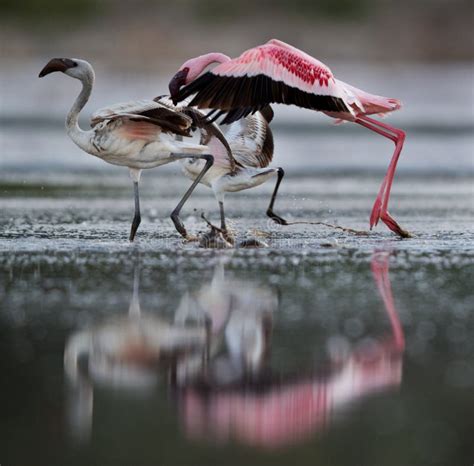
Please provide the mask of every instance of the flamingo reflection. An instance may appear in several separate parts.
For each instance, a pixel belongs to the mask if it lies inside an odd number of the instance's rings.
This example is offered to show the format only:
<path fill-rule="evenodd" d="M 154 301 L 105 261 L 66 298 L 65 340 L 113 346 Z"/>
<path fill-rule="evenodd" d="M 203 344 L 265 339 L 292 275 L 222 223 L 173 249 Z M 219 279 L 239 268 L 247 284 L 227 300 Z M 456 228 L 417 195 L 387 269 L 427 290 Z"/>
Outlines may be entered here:
<path fill-rule="evenodd" d="M 98 385 L 108 387 L 131 389 L 137 391 L 149 391 L 158 385 L 162 371 L 171 375 L 177 359 L 197 350 L 202 353 L 201 349 L 208 340 L 206 327 L 178 326 L 154 315 L 143 314 L 139 300 L 139 272 L 136 265 L 134 273 L 133 291 L 127 315 L 109 319 L 103 323 L 75 333 L 67 340 L 64 355 L 64 364 L 65 372 L 71 387 L 69 394 L 69 422 L 73 434 L 79 441 L 87 440 L 91 432 L 93 413 L 93 400 L 94 386 Z"/>
<path fill-rule="evenodd" d="M 65 371 L 72 384 L 71 427 L 80 437 L 87 437 L 91 430 L 94 385 L 125 387 L 135 390 L 154 389 L 160 382 L 167 384 L 173 393 L 180 419 L 188 438 L 204 441 L 215 440 L 222 442 L 231 440 L 250 445 L 268 448 L 283 447 L 302 440 L 328 427 L 338 412 L 371 394 L 396 388 L 401 384 L 404 339 L 389 280 L 389 252 L 374 253 L 371 263 L 372 273 L 390 323 L 390 333 L 369 344 L 362 342 L 349 349 L 347 341 L 332 339 L 329 366 L 324 375 L 312 369 L 294 376 L 271 368 L 270 358 L 273 322 L 279 302 L 275 289 L 249 282 L 226 278 L 222 262 L 217 266 L 211 282 L 183 296 L 172 321 L 142 313 L 138 298 L 138 272 L 135 272 L 134 289 L 128 315 L 120 319 L 112 319 L 93 328 L 76 333 L 67 342 L 65 353 Z"/>
<path fill-rule="evenodd" d="M 224 266 L 222 262 L 216 267 L 211 283 L 203 286 L 194 293 L 186 293 L 182 298 L 171 322 L 155 315 L 142 312 L 139 301 L 139 270 L 135 267 L 133 291 L 128 313 L 124 316 L 111 318 L 100 324 L 75 333 L 67 340 L 64 355 L 65 372 L 71 387 L 69 395 L 69 422 L 74 435 L 80 440 L 88 439 L 92 427 L 94 386 L 99 386 L 148 392 L 159 385 L 160 381 L 173 387 L 182 386 L 197 380 L 209 367 L 212 359 L 212 369 L 217 381 L 239 379 L 247 373 L 258 369 L 268 346 L 268 332 L 271 327 L 271 314 L 278 304 L 276 293 L 271 289 L 224 278 Z M 223 341 L 228 345 L 229 353 L 225 358 L 220 354 Z"/>
<path fill-rule="evenodd" d="M 265 358 L 259 358 L 259 364 L 252 367 L 252 372 L 261 376 L 252 380 L 242 377 L 226 387 L 220 380 L 209 378 L 210 370 L 203 373 L 198 381 L 182 388 L 180 400 L 181 416 L 187 433 L 191 438 L 224 441 L 232 439 L 249 445 L 273 448 L 292 444 L 326 427 L 330 422 L 335 412 L 371 394 L 399 386 L 402 378 L 402 358 L 404 347 L 403 332 L 394 303 L 389 276 L 389 254 L 384 252 L 374 254 L 371 263 L 372 273 L 391 325 L 390 335 L 370 344 L 361 344 L 349 353 L 344 343 L 339 349 L 337 343 L 332 348 L 333 358 L 327 375 L 323 377 L 312 374 L 294 377 L 268 373 L 264 367 Z M 261 353 L 269 342 L 268 336 L 261 348 Z"/>

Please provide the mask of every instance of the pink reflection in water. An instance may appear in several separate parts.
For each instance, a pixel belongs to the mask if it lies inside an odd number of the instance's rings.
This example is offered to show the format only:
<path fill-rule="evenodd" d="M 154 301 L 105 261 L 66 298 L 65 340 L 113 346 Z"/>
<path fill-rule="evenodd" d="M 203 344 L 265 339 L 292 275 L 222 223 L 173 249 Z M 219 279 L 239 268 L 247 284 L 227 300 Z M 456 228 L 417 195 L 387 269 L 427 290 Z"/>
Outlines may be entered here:
<path fill-rule="evenodd" d="M 289 375 L 272 372 L 269 362 L 274 311 L 279 307 L 276 290 L 249 282 L 225 279 L 223 263 L 216 268 L 212 281 L 195 292 L 184 294 L 171 322 L 141 311 L 138 296 L 138 270 L 135 271 L 133 294 L 128 313 L 75 333 L 68 339 L 65 350 L 65 370 L 71 384 L 69 425 L 72 433 L 78 440 L 87 440 L 91 435 L 94 406 L 94 388 L 98 386 L 151 393 L 159 384 L 168 383 L 172 389 L 184 430 L 190 439 L 224 442 L 235 440 L 244 444 L 268 448 L 282 447 L 298 442 L 328 427 L 336 413 L 370 394 L 398 387 L 401 383 L 404 339 L 389 280 L 389 252 L 376 252 L 371 259 L 372 273 L 391 326 L 389 335 L 368 343 L 361 342 L 350 350 L 348 341 L 340 337 L 331 343 L 329 367 L 325 375 L 309 370 L 305 374 Z"/>
<path fill-rule="evenodd" d="M 335 412 L 360 399 L 374 393 L 398 387 L 402 379 L 402 358 L 404 347 L 403 331 L 394 302 L 389 277 L 389 252 L 376 252 L 372 258 L 371 265 L 373 276 L 391 324 L 391 334 L 375 343 L 362 345 L 342 357 L 332 361 L 328 377 L 308 375 L 297 381 L 277 380 L 263 383 L 263 387 L 245 380 L 229 389 L 213 382 L 205 388 L 192 385 L 182 388 L 180 400 L 180 412 L 187 435 L 195 439 L 214 439 L 221 443 L 233 439 L 248 445 L 272 448 L 285 446 L 299 441 L 328 426 Z"/>

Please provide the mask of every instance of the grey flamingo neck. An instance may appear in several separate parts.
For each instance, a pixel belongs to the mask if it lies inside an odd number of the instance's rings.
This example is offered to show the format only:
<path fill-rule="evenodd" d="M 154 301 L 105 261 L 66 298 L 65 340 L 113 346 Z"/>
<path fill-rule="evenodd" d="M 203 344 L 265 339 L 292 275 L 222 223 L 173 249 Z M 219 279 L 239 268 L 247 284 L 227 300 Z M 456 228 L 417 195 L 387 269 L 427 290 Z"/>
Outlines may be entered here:
<path fill-rule="evenodd" d="M 94 73 L 92 69 L 88 70 L 79 78 L 82 84 L 82 89 L 71 108 L 66 118 L 66 128 L 68 133 L 71 138 L 78 146 L 87 151 L 89 147 L 89 138 L 90 132 L 82 130 L 79 125 L 79 114 L 88 101 L 91 95 L 94 82 Z"/>

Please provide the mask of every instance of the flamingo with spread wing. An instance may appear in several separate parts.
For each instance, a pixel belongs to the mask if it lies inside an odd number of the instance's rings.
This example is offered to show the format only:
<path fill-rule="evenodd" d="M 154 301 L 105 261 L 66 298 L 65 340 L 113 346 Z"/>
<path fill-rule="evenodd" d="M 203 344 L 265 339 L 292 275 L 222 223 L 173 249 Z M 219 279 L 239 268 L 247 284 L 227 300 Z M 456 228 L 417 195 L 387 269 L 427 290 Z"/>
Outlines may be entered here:
<path fill-rule="evenodd" d="M 266 43 L 248 50 L 234 60 L 221 53 L 209 53 L 186 61 L 170 81 L 169 86 L 171 95 L 175 103 L 192 96 L 189 106 L 213 109 L 214 119 L 223 116 L 222 124 L 231 123 L 259 110 L 271 103 L 287 104 L 320 111 L 340 121 L 350 121 L 365 127 L 395 142 L 395 149 L 387 172 L 381 185 L 370 215 L 370 228 L 374 227 L 380 220 L 391 230 L 402 237 L 411 237 L 410 233 L 402 228 L 388 212 L 389 197 L 397 164 L 405 139 L 405 132 L 367 116 L 377 114 L 385 114 L 401 108 L 401 103 L 396 99 L 370 94 L 336 79 L 331 71 L 326 65 L 300 50 L 277 39 L 273 39 Z M 208 66 L 217 63 L 214 68 L 204 73 Z"/>

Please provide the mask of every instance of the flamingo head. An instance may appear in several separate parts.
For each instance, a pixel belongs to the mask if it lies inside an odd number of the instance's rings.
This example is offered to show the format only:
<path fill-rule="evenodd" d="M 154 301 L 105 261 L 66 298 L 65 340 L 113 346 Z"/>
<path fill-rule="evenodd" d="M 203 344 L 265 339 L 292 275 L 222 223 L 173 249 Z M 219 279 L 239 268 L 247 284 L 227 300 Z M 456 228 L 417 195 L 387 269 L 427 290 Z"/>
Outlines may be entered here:
<path fill-rule="evenodd" d="M 212 63 L 222 63 L 230 60 L 230 58 L 223 54 L 213 52 L 187 60 L 169 82 L 169 91 L 174 104 L 176 105 L 178 101 L 178 95 L 181 88 L 182 87 L 190 83 L 200 76 L 203 71 Z"/>
<path fill-rule="evenodd" d="M 178 71 L 172 78 L 169 83 L 169 87 L 170 95 L 173 101 L 175 106 L 178 102 L 176 98 L 181 88 L 182 87 L 190 82 L 188 75 L 189 75 L 190 68 L 183 65 Z"/>
<path fill-rule="evenodd" d="M 54 72 L 61 72 L 71 77 L 78 79 L 84 79 L 84 77 L 93 77 L 93 72 L 92 67 L 87 61 L 78 59 L 64 58 L 53 58 L 46 64 L 39 74 L 40 78 L 45 76 Z"/>

